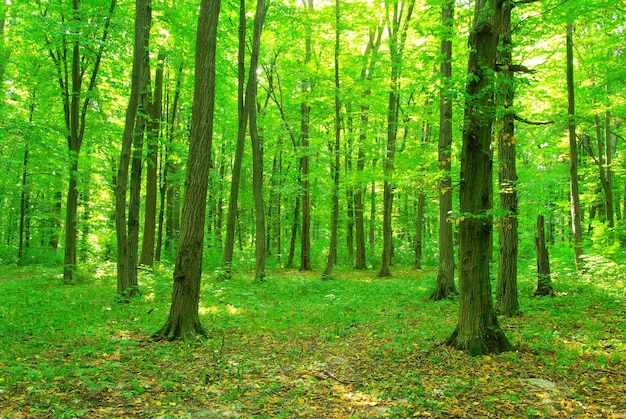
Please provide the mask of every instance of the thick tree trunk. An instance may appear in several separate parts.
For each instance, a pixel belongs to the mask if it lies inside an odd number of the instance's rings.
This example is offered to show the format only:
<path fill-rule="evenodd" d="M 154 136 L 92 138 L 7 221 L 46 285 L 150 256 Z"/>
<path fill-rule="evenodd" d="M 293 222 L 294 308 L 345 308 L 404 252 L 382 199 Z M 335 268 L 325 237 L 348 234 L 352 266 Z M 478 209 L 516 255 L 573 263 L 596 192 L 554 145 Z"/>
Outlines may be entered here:
<path fill-rule="evenodd" d="M 477 355 L 507 351 L 513 349 L 498 323 L 492 300 L 489 270 L 493 223 L 492 216 L 492 166 L 491 133 L 495 110 L 493 99 L 493 87 L 499 26 L 497 22 L 501 13 L 501 2 L 489 2 L 485 0 L 476 0 L 474 24 L 470 31 L 468 69 L 461 163 L 460 211 L 464 218 L 459 222 L 459 258 L 460 262 L 459 285 L 460 296 L 459 319 L 455 330 L 446 343 L 450 346 Z"/>
<path fill-rule="evenodd" d="M 502 118 L 502 127 L 498 134 L 497 140 L 499 167 L 498 176 L 499 180 L 500 208 L 503 214 L 499 222 L 499 244 L 498 277 L 496 292 L 496 309 L 499 314 L 510 316 L 519 315 L 518 289 L 517 284 L 518 233 L 518 209 L 516 158 L 516 143 L 513 106 L 515 92 L 514 87 L 514 74 L 510 70 L 506 70 L 501 73 L 501 80 L 498 84 L 500 95 L 500 103 L 504 108 L 504 114 Z M 511 14 L 512 2 L 504 2 L 502 8 L 502 18 L 501 25 L 502 31 L 498 57 L 498 64 L 509 67 L 512 63 Z"/>
<path fill-rule="evenodd" d="M 435 287 L 429 299 L 437 301 L 458 294 L 454 282 L 454 259 L 452 211 L 452 189 L 451 174 L 452 118 L 452 53 L 452 41 L 454 26 L 454 0 L 447 0 L 442 7 L 442 37 L 440 50 L 442 57 L 440 65 L 440 71 L 442 79 L 442 89 L 440 93 L 438 155 L 438 168 L 440 172 L 440 177 L 438 181 L 439 201 L 439 262 L 438 273 Z"/>
<path fill-rule="evenodd" d="M 155 339 L 191 339 L 198 335 L 207 335 L 200 322 L 198 313 L 202 270 L 202 262 L 204 238 L 204 228 L 210 157 L 213 133 L 215 86 L 215 63 L 218 20 L 221 0 L 202 0 L 196 38 L 195 81 L 188 159 L 181 229 L 174 273 L 174 281 L 171 306 L 169 316 L 164 326 L 154 335 Z"/>
<path fill-rule="evenodd" d="M 573 25 L 569 23 L 566 28 L 566 52 L 567 70 L 566 74 L 568 98 L 568 116 L 570 164 L 570 192 L 572 223 L 572 229 L 574 237 L 574 249 L 576 266 L 578 271 L 583 270 L 583 258 L 582 215 L 579 196 L 578 163 L 578 156 L 576 130 L 575 103 L 574 69 L 573 42 Z"/>
<path fill-rule="evenodd" d="M 537 220 L 537 236 L 535 240 L 536 244 L 537 262 L 538 277 L 537 288 L 533 295 L 534 296 L 549 296 L 553 295 L 553 289 L 551 281 L 551 277 L 549 261 L 549 255 L 548 250 L 545 245 L 544 222 L 544 218 L 542 215 L 538 215 Z"/>

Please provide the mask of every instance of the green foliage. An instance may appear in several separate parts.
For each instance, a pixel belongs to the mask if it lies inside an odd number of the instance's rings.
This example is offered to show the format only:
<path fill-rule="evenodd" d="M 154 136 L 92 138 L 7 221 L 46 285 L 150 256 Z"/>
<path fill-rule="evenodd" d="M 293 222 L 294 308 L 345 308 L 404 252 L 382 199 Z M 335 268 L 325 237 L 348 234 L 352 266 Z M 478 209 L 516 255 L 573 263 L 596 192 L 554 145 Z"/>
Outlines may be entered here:
<path fill-rule="evenodd" d="M 626 412 L 623 400 L 626 348 L 621 338 L 626 332 L 623 309 L 626 297 L 623 293 L 606 294 L 605 286 L 614 285 L 614 278 L 595 273 L 593 281 L 563 277 L 557 278 L 555 298 L 531 298 L 535 276 L 520 277 L 523 316 L 500 321 L 518 350 L 493 357 L 474 358 L 440 345 L 455 325 L 457 301 L 426 302 L 434 281 L 433 274 L 417 274 L 397 268 L 394 278 L 374 280 L 368 273 L 337 270 L 333 281 L 320 281 L 316 273 L 277 272 L 262 283 L 253 282 L 251 274 L 236 275 L 230 282 L 204 280 L 200 315 L 210 337 L 190 343 L 152 342 L 150 336 L 164 320 L 171 287 L 170 269 L 162 266 L 141 273 L 143 296 L 124 304 L 115 303 L 110 290 L 116 282 L 109 265 L 93 265 L 82 282 L 66 286 L 55 270 L 32 266 L 9 268 L 0 280 L 0 401 L 5 416 L 11 418 L 19 414 L 31 417 L 102 417 L 152 415 L 178 417 L 233 414 L 252 417 L 337 416 L 368 417 L 372 416 L 455 415 L 522 417 L 527 412 L 558 412 L 565 415 L 611 416 Z M 534 376 L 555 384 L 556 390 L 544 390 L 522 382 Z"/>

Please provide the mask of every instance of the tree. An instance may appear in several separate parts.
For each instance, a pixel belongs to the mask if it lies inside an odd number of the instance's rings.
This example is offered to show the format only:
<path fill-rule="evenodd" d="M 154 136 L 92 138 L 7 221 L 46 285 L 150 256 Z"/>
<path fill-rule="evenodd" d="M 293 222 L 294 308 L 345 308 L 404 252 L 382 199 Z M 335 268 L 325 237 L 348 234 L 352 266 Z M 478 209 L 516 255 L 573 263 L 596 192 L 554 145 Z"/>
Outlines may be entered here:
<path fill-rule="evenodd" d="M 500 28 L 498 20 L 502 12 L 502 2 L 489 2 L 485 0 L 477 0 L 474 11 L 474 20 L 470 31 L 469 44 L 470 53 L 468 63 L 461 160 L 460 209 L 462 215 L 459 224 L 459 256 L 460 264 L 459 283 L 460 303 L 458 324 L 446 344 L 474 355 L 511 351 L 512 347 L 499 325 L 492 301 L 489 269 L 493 223 L 491 211 L 492 203 L 492 169 L 491 134 L 495 111 L 493 90 L 497 48 Z"/>
<path fill-rule="evenodd" d="M 195 79 L 191 126 L 181 228 L 174 272 L 174 280 L 172 298 L 169 315 L 165 325 L 153 335 L 155 339 L 190 339 L 206 333 L 199 320 L 199 305 L 204 239 L 204 225 L 206 213 L 206 203 L 213 132 L 215 97 L 215 68 L 218 20 L 220 9 L 220 0 L 202 0 L 199 14 L 196 40 Z"/>
<path fill-rule="evenodd" d="M 238 94 L 237 98 L 238 108 L 238 128 L 234 159 L 232 170 L 231 182 L 229 200 L 226 223 L 226 236 L 224 246 L 222 261 L 222 267 L 226 275 L 230 276 L 231 267 L 234 251 L 235 233 L 235 229 L 238 211 L 238 200 L 241 176 L 241 170 L 243 159 L 245 142 L 246 130 L 248 119 L 249 108 L 246 104 L 246 100 L 245 96 L 247 91 L 245 80 L 246 21 L 246 13 L 245 0 L 240 0 L 239 11 L 238 48 Z"/>
<path fill-rule="evenodd" d="M 147 135 L 148 142 L 147 147 L 147 158 L 146 191 L 144 209 L 144 225 L 140 265 L 153 266 L 155 257 L 155 241 L 157 210 L 157 196 L 158 142 L 160 137 L 161 129 L 163 86 L 163 74 L 165 62 L 165 54 L 159 53 L 157 60 L 157 66 L 155 74 L 154 89 L 152 98 L 148 105 L 149 115 L 150 119 L 148 124 Z"/>
<path fill-rule="evenodd" d="M 533 295 L 534 296 L 548 296 L 553 294 L 553 289 L 551 281 L 549 258 L 549 253 L 545 243 L 545 223 L 543 215 L 538 215 L 536 224 L 537 228 L 537 237 L 535 238 L 536 244 L 538 279 L 537 288 Z"/>
<path fill-rule="evenodd" d="M 391 62 L 389 96 L 387 114 L 387 139 L 385 152 L 384 167 L 383 212 L 383 244 L 381 266 L 377 277 L 387 277 L 391 275 L 390 268 L 391 264 L 393 241 L 392 230 L 393 184 L 394 161 L 396 152 L 396 140 L 398 129 L 399 97 L 400 93 L 400 79 L 404 49 L 409 25 L 415 3 L 415 0 L 409 0 L 408 4 L 401 0 L 394 0 L 390 6 L 394 9 L 391 13 L 391 20 L 388 24 L 389 47 Z M 404 11 L 406 6 L 406 15 Z"/>
<path fill-rule="evenodd" d="M 136 0 L 133 64 L 131 79 L 131 88 L 129 102 L 126 111 L 121 151 L 116 179 L 115 196 L 115 203 L 116 213 L 115 218 L 118 255 L 117 256 L 117 292 L 119 296 L 126 299 L 138 293 L 137 266 L 137 254 L 131 242 L 134 235 L 132 228 L 138 233 L 138 215 L 135 208 L 135 217 L 130 214 L 128 218 L 128 230 L 127 230 L 126 207 L 126 199 L 129 175 L 129 168 L 133 144 L 137 145 L 137 137 L 143 136 L 143 126 L 136 121 L 141 118 L 141 112 L 146 112 L 146 100 L 149 71 L 148 63 L 149 59 L 148 53 L 149 37 L 151 22 L 151 0 Z M 130 208 L 129 213 L 133 210 L 132 205 L 138 206 L 137 193 L 135 189 L 135 199 Z"/>
<path fill-rule="evenodd" d="M 116 4 L 116 0 L 111 0 L 108 10 L 103 19 L 101 34 L 99 38 L 87 41 L 82 39 L 81 26 L 85 17 L 81 10 L 80 0 L 72 0 L 71 10 L 72 16 L 71 32 L 60 35 L 60 39 L 53 39 L 51 34 L 46 35 L 48 53 L 55 66 L 57 79 L 61 92 L 65 122 L 66 135 L 70 165 L 69 172 L 69 182 L 66 206 L 64 268 L 63 277 L 66 282 L 74 281 L 77 262 L 77 233 L 78 183 L 78 159 L 83 141 L 86 128 L 86 119 L 93 93 L 97 86 L 99 69 L 107 42 L 111 20 Z M 41 6 L 41 17 L 46 19 L 49 11 L 47 7 Z M 90 73 L 87 73 L 85 64 L 93 61 Z M 82 84 L 88 81 L 87 88 Z"/>
<path fill-rule="evenodd" d="M 335 38 L 334 61 L 334 108 L 335 112 L 334 127 L 334 142 L 331 149 L 334 160 L 331 171 L 333 176 L 332 197 L 331 236 L 326 266 L 321 278 L 324 279 L 331 277 L 333 268 L 337 258 L 337 237 L 339 210 L 340 152 L 341 122 L 341 110 L 339 58 L 340 48 L 340 13 L 339 0 L 335 0 Z"/>
<path fill-rule="evenodd" d="M 263 154 L 261 141 L 257 126 L 257 73 L 261 34 L 263 25 L 267 11 L 264 0 L 257 0 L 257 7 L 255 17 L 253 33 L 253 42 L 251 54 L 250 66 L 246 96 L 246 106 L 248 106 L 248 115 L 250 126 L 250 133 L 252 149 L 253 167 L 253 192 L 255 208 L 255 257 L 256 261 L 255 272 L 255 280 L 259 281 L 264 279 L 265 275 L 265 259 L 266 255 L 265 240 L 265 220 L 263 196 Z"/>
<path fill-rule="evenodd" d="M 448 0 L 443 4 L 441 17 L 442 35 L 440 51 L 441 55 L 440 72 L 442 80 L 442 88 L 440 92 L 439 118 L 438 163 L 438 169 L 440 173 L 438 181 L 439 201 L 439 264 L 436 285 L 430 297 L 431 300 L 441 300 L 457 294 L 454 281 L 454 257 L 452 211 L 452 183 L 450 174 L 452 157 L 451 153 L 452 139 L 452 116 L 453 106 L 451 94 L 452 68 L 452 38 L 454 26 L 454 0 Z"/>
<path fill-rule="evenodd" d="M 514 73 L 510 69 L 512 61 L 511 11 L 514 3 L 506 1 L 502 4 L 501 35 L 498 56 L 498 64 L 502 69 L 498 86 L 500 101 L 504 111 L 501 122 L 502 126 L 497 135 L 497 142 L 499 166 L 498 175 L 499 182 L 500 208 L 503 214 L 498 221 L 499 233 L 499 244 L 498 277 L 496 291 L 496 308 L 499 314 L 515 317 L 519 312 L 517 280 L 518 238 L 518 209 L 516 155 L 516 143 L 513 104 L 515 94 Z"/>
<path fill-rule="evenodd" d="M 300 106 L 300 115 L 301 119 L 300 130 L 300 143 L 301 147 L 300 170 L 300 175 L 302 191 L 302 216 L 301 239 L 301 257 L 299 271 L 308 271 L 312 270 L 311 263 L 311 236 L 310 232 L 311 224 L 311 207 L 309 174 L 310 168 L 309 131 L 310 114 L 311 108 L 307 101 L 313 84 L 310 75 L 301 80 L 302 90 L 302 100 Z M 312 57 L 312 42 L 311 27 L 307 25 L 305 39 L 305 50 L 304 67 L 308 65 Z M 302 0 L 304 5 L 311 12 L 313 9 L 313 0 Z"/>
<path fill-rule="evenodd" d="M 576 129 L 575 102 L 574 71 L 573 40 L 573 27 L 572 23 L 568 23 L 566 27 L 566 72 L 568 104 L 569 159 L 570 171 L 570 199 L 571 205 L 572 227 L 574 238 L 574 247 L 576 267 L 580 272 L 583 268 L 583 262 L 582 258 L 583 252 L 582 223 L 581 219 L 582 217 L 579 192 L 578 165 L 578 155 Z"/>

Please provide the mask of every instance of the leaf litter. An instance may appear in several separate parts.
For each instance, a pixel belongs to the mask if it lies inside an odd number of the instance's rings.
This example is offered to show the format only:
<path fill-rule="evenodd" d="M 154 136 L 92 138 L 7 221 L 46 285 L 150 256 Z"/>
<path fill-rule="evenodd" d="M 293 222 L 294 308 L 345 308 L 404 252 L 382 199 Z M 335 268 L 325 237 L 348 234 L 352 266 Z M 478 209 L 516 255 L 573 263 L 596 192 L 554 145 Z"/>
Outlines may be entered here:
<path fill-rule="evenodd" d="M 542 300 L 523 317 L 501 320 L 512 341 L 518 343 L 516 352 L 473 358 L 440 344 L 455 326 L 455 302 L 430 303 L 424 301 L 431 283 L 411 272 L 386 281 L 373 281 L 366 275 L 350 274 L 326 284 L 307 277 L 273 279 L 277 284 L 254 286 L 246 282 L 210 283 L 210 289 L 224 288 L 219 297 L 242 310 L 214 311 L 202 318 L 211 334 L 208 339 L 191 342 L 152 342 L 148 333 L 165 317 L 163 308 L 158 319 L 145 320 L 146 314 L 156 303 L 145 299 L 107 312 L 108 320 L 86 328 L 103 314 L 94 309 L 83 324 L 69 325 L 68 329 L 21 332 L 13 326 L 13 338 L 1 337 L 4 351 L 0 358 L 0 418 L 88 417 L 93 418 L 127 417 L 150 418 L 198 417 L 221 418 L 322 418 L 411 417 L 468 418 L 537 417 L 626 418 L 626 353 L 623 340 L 624 316 L 612 304 L 585 306 L 585 316 L 569 322 L 567 310 L 554 311 L 549 303 L 588 304 L 571 296 Z M 101 298 L 102 290 L 86 291 L 100 284 L 84 284 L 84 298 Z M 66 314 L 76 317 L 86 306 L 77 304 Z M 245 306 L 251 292 L 256 295 L 257 307 Z M 285 295 L 297 295 L 303 303 L 288 299 Z M 610 324 L 598 329 L 609 318 Z M 247 294 L 237 300 L 243 289 Z M 24 322 L 41 320 L 24 318 Z"/>

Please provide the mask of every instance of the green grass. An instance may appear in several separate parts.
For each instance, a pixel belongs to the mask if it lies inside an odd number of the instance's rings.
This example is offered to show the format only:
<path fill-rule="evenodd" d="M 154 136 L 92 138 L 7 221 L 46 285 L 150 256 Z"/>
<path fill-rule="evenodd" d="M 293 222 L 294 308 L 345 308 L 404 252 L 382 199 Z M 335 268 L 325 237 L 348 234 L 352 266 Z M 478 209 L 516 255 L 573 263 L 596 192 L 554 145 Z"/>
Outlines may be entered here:
<path fill-rule="evenodd" d="M 458 308 L 456 300 L 433 303 L 426 300 L 434 284 L 434 274 L 394 268 L 394 278 L 378 279 L 373 271 L 359 272 L 338 269 L 331 281 L 319 281 L 319 275 L 277 270 L 263 283 L 252 282 L 250 273 L 237 272 L 231 281 L 216 281 L 211 274 L 204 278 L 200 317 L 210 336 L 194 342 L 153 342 L 150 337 L 166 320 L 171 289 L 170 270 L 163 268 L 141 272 L 142 297 L 125 304 L 115 301 L 115 280 L 111 266 L 93 267 L 82 273 L 82 281 L 72 285 L 64 285 L 55 267 L 8 267 L 0 280 L 0 418 L 133 417 L 338 417 L 398 417 L 430 415 L 449 417 L 514 417 L 571 416 L 607 417 L 626 414 L 626 347 L 624 343 L 626 300 L 621 279 L 596 272 L 591 279 L 557 274 L 556 298 L 531 298 L 535 277 L 520 278 L 521 317 L 500 321 L 518 351 L 475 359 L 440 345 L 454 329 Z M 529 386 L 519 379 L 538 377 L 555 383 L 558 390 L 551 392 Z"/>

